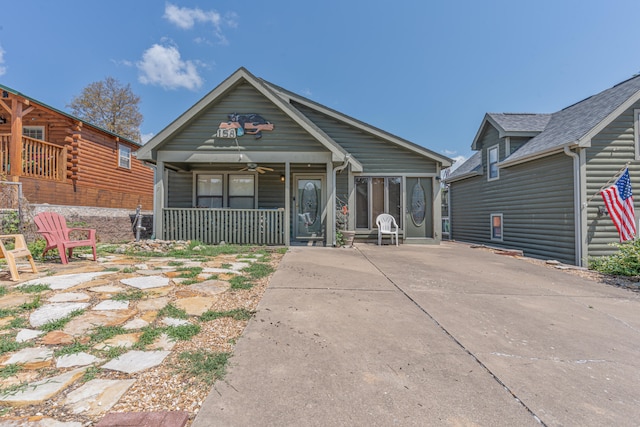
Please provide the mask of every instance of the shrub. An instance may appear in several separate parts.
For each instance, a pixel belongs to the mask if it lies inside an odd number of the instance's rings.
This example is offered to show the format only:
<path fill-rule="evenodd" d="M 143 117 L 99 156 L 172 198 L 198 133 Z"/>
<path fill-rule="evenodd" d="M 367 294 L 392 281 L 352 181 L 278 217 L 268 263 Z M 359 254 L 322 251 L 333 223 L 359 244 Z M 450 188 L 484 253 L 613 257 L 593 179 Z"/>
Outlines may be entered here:
<path fill-rule="evenodd" d="M 628 276 L 633 276 L 640 275 L 640 240 L 614 245 L 618 247 L 619 251 L 610 256 L 600 257 L 590 259 L 589 268 L 605 274 Z"/>

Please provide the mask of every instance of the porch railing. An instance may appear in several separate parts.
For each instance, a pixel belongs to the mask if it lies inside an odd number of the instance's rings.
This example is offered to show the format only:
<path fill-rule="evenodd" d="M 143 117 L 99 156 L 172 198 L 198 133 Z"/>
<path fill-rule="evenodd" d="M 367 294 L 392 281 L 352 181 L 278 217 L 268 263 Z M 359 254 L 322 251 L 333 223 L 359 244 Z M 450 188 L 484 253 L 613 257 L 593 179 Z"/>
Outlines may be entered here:
<path fill-rule="evenodd" d="M 279 245 L 285 245 L 285 225 L 284 210 L 238 209 L 164 208 L 163 213 L 163 240 L 197 240 L 207 244 L 218 244 L 222 242 L 234 244 Z"/>
<path fill-rule="evenodd" d="M 22 136 L 22 168 L 21 175 L 23 176 L 54 180 L 62 180 L 64 176 L 66 168 L 66 148 L 44 141 L 24 136 Z M 0 172 L 7 175 L 11 172 L 9 149 L 11 134 L 0 134 Z"/>

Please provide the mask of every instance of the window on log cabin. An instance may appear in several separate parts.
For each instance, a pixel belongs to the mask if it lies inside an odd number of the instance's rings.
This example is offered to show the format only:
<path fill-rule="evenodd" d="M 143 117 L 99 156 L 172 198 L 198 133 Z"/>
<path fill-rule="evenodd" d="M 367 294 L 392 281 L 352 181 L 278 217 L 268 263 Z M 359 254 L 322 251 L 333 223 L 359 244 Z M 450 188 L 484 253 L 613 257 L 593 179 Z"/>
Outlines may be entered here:
<path fill-rule="evenodd" d="M 131 167 L 131 148 L 127 146 L 122 144 L 118 144 L 118 167 L 130 169 Z"/>
<path fill-rule="evenodd" d="M 23 136 L 29 137 L 35 139 L 41 140 L 45 140 L 44 133 L 44 126 L 24 126 L 23 129 Z"/>

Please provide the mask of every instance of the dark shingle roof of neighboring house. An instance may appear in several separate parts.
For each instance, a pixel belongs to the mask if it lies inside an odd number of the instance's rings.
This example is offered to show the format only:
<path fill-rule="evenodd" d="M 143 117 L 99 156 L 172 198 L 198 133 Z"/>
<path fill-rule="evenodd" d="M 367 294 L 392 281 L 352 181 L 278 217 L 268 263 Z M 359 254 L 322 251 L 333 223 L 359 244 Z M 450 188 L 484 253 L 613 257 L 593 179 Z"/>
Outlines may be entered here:
<path fill-rule="evenodd" d="M 508 158 L 503 163 L 511 163 L 568 145 L 575 145 L 588 143 L 594 130 L 599 130 L 600 126 L 608 124 L 613 115 L 617 116 L 623 110 L 630 107 L 632 103 L 638 100 L 640 93 L 640 76 L 636 76 L 630 79 L 557 112 L 552 114 L 548 123 L 544 130 L 525 144 Z"/>
<path fill-rule="evenodd" d="M 500 137 L 531 134 L 532 138 L 502 162 L 499 166 L 504 167 L 561 150 L 565 146 L 588 145 L 591 138 L 612 120 L 640 99 L 640 75 L 637 75 L 612 87 L 552 114 L 500 113 L 487 113 L 473 142 L 472 148 L 478 151 L 480 139 L 488 122 L 498 130 Z M 482 158 L 479 151 L 450 175 L 446 181 L 457 180 L 482 173 L 481 168 Z"/>
<path fill-rule="evenodd" d="M 516 113 L 486 113 L 506 132 L 542 132 L 547 125 L 551 117 L 551 114 Z"/>

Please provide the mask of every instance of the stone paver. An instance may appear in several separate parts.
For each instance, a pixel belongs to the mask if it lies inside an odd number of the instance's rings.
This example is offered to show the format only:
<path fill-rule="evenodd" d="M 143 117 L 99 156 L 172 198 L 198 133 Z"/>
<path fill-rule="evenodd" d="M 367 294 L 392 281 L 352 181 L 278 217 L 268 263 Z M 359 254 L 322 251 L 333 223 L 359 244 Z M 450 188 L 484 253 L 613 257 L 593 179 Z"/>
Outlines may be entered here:
<path fill-rule="evenodd" d="M 155 342 L 147 346 L 147 350 L 165 350 L 170 351 L 174 348 L 177 343 L 176 341 L 170 338 L 167 334 L 163 333 L 158 338 Z"/>
<path fill-rule="evenodd" d="M 106 340 L 105 341 L 94 346 L 95 349 L 102 350 L 112 347 L 117 347 L 130 348 L 137 343 L 139 339 L 142 334 L 141 332 L 134 332 L 136 333 L 125 334 L 121 334 Z"/>
<path fill-rule="evenodd" d="M 74 421 L 65 422 L 46 417 L 31 417 L 13 420 L 5 419 L 0 421 L 0 427 L 83 427 L 83 423 Z"/>
<path fill-rule="evenodd" d="M 125 290 L 124 288 L 116 285 L 106 284 L 108 285 L 94 286 L 90 287 L 88 290 L 95 293 L 112 294 L 116 294 L 124 292 Z"/>
<path fill-rule="evenodd" d="M 195 296 L 191 297 L 178 299 L 173 303 L 177 308 L 185 310 L 188 315 L 195 316 L 199 316 L 210 309 L 215 300 L 214 298 L 208 297 Z"/>
<path fill-rule="evenodd" d="M 108 362 L 101 367 L 106 369 L 129 373 L 129 374 L 139 372 L 158 365 L 171 353 L 168 351 L 130 351 Z"/>
<path fill-rule="evenodd" d="M 37 369 L 51 365 L 53 358 L 53 350 L 47 347 L 32 347 L 30 348 L 25 348 L 7 356 L 7 355 L 2 357 L 6 359 L 0 363 L 2 365 L 20 364 L 26 369 Z"/>
<path fill-rule="evenodd" d="M 184 326 L 190 324 L 189 320 L 184 319 L 168 318 L 164 318 L 163 320 L 162 318 L 162 323 L 168 326 Z"/>
<path fill-rule="evenodd" d="M 64 404 L 69 406 L 74 414 L 84 413 L 90 415 L 96 415 L 104 413 L 110 410 L 117 402 L 124 393 L 135 383 L 135 379 L 125 380 L 117 380 L 93 379 L 74 391 L 70 392 L 64 402 Z"/>
<path fill-rule="evenodd" d="M 127 330 L 140 329 L 148 326 L 150 323 L 139 317 L 136 317 L 123 325 L 123 328 Z"/>
<path fill-rule="evenodd" d="M 116 326 L 124 323 L 136 314 L 136 310 L 117 310 L 103 311 L 88 311 L 81 315 L 70 320 L 65 326 L 63 331 L 71 335 L 78 336 L 84 335 L 89 331 L 98 326 Z"/>
<path fill-rule="evenodd" d="M 129 301 L 104 300 L 92 308 L 95 310 L 125 310 L 129 308 Z"/>
<path fill-rule="evenodd" d="M 34 299 L 33 295 L 27 294 L 8 294 L 0 298 L 0 309 L 4 309 L 19 306 L 25 303 L 28 303 Z"/>
<path fill-rule="evenodd" d="M 160 297 L 158 298 L 153 298 L 142 300 L 137 302 L 137 309 L 140 311 L 146 311 L 159 310 L 165 307 L 171 300 L 167 297 Z"/>
<path fill-rule="evenodd" d="M 47 301 L 51 303 L 72 302 L 85 302 L 90 300 L 92 298 L 88 294 L 81 292 L 67 292 L 63 293 L 53 294 Z"/>
<path fill-rule="evenodd" d="M 78 353 L 65 355 L 58 357 L 56 361 L 56 368 L 66 368 L 78 366 L 86 366 L 99 363 L 104 359 L 100 359 L 90 354 L 83 352 Z"/>
<path fill-rule="evenodd" d="M 45 335 L 42 340 L 43 344 L 50 345 L 65 345 L 72 344 L 75 340 L 74 336 L 58 330 L 55 330 Z"/>
<path fill-rule="evenodd" d="M 34 404 L 38 404 L 54 396 L 67 387 L 80 377 L 84 372 L 85 368 L 79 368 L 74 370 L 52 377 L 41 380 L 30 384 L 22 390 L 10 395 L 0 395 L 0 402 L 15 406 L 22 406 Z"/>
<path fill-rule="evenodd" d="M 137 277 L 120 280 L 123 284 L 134 287 L 138 289 L 150 289 L 163 287 L 169 285 L 169 279 L 165 277 L 159 276 Z"/>
<path fill-rule="evenodd" d="M 38 327 L 46 324 L 50 322 L 58 320 L 68 316 L 68 315 L 77 310 L 81 310 L 87 308 L 90 304 L 81 302 L 69 302 L 65 303 L 52 303 L 46 304 L 35 310 L 29 317 L 30 324 L 34 327 Z"/>
<path fill-rule="evenodd" d="M 35 338 L 36 338 L 44 333 L 43 331 L 27 329 L 23 329 L 18 332 L 18 333 L 16 337 L 16 342 L 20 342 L 18 343 L 29 341 Z"/>
<path fill-rule="evenodd" d="M 220 280 L 208 280 L 188 286 L 191 289 L 211 296 L 216 295 L 223 293 L 228 290 L 230 286 L 229 282 Z"/>
<path fill-rule="evenodd" d="M 109 274 L 113 274 L 113 272 L 89 272 L 85 273 L 77 273 L 64 275 L 44 277 L 21 283 L 20 286 L 26 286 L 36 284 L 48 285 L 52 290 L 64 290 L 92 280 L 97 277 Z"/>

